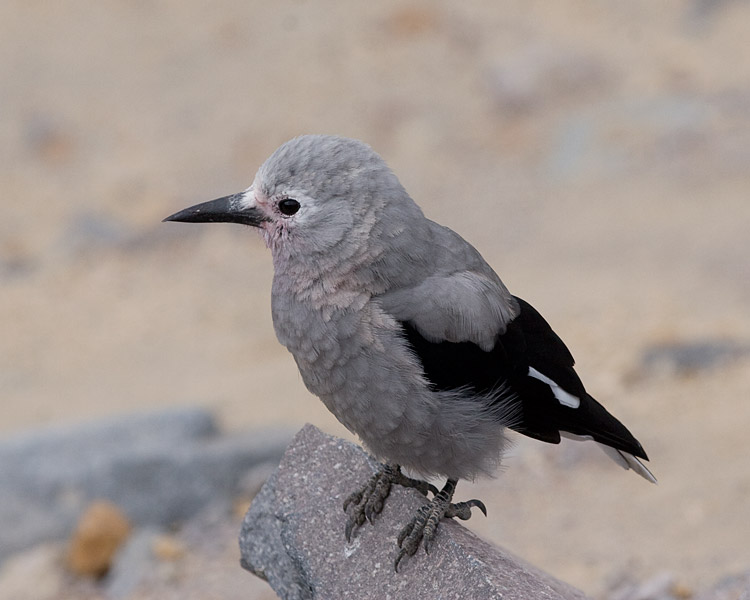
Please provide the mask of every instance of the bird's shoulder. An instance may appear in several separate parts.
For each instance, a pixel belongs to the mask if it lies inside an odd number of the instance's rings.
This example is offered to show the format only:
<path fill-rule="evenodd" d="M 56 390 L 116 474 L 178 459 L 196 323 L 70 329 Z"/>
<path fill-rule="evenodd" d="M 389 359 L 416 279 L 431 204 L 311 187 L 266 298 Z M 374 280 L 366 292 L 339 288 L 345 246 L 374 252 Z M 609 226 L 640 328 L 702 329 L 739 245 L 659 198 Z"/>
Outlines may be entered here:
<path fill-rule="evenodd" d="M 428 220 L 430 255 L 409 278 L 388 289 L 376 298 L 383 308 L 398 321 L 410 323 L 420 335 L 432 342 L 473 342 L 485 350 L 491 349 L 497 334 L 505 331 L 506 326 L 518 313 L 517 303 L 500 278 L 474 247 L 451 229 Z"/>
<path fill-rule="evenodd" d="M 375 299 L 387 313 L 400 322 L 408 322 L 421 335 L 431 342 L 471 342 L 486 350 L 490 350 L 494 344 L 497 334 L 505 331 L 507 324 L 516 316 L 517 304 L 498 277 L 492 271 L 459 269 L 453 271 L 432 273 L 412 285 L 392 289 L 380 295 Z"/>

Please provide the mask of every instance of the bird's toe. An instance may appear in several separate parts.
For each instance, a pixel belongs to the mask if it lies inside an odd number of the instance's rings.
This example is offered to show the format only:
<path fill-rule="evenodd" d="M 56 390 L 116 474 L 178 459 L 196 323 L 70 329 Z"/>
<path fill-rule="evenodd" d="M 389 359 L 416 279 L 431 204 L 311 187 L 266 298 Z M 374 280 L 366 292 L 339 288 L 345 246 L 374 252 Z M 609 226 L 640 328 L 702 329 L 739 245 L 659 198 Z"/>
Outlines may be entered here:
<path fill-rule="evenodd" d="M 444 517 L 449 518 L 456 517 L 462 520 L 468 520 L 471 516 L 471 507 L 478 507 L 484 515 L 487 516 L 487 511 L 483 502 L 477 499 L 473 499 L 468 501 L 457 503 L 452 503 L 448 505 L 445 511 Z"/>

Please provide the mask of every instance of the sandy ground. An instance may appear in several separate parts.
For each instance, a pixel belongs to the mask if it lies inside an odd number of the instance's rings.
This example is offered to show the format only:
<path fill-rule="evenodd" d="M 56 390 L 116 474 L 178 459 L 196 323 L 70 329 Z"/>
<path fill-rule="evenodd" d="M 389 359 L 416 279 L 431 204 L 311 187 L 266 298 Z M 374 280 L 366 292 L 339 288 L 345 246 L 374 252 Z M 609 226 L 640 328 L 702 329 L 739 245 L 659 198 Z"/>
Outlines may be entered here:
<path fill-rule="evenodd" d="M 459 486 L 459 496 L 482 494 L 491 517 L 472 519 L 470 527 L 589 593 L 598 593 L 623 576 L 642 578 L 667 570 L 691 588 L 750 566 L 750 361 L 745 351 L 689 371 L 648 367 L 643 354 L 658 344 L 750 344 L 750 58 L 747 42 L 750 3 L 729 1 L 535 2 L 412 2 L 342 3 L 330 1 L 218 2 L 169 1 L 33 3 L 9 0 L 0 5 L 0 426 L 1 435 L 38 425 L 167 405 L 200 404 L 214 408 L 229 428 L 312 422 L 334 434 L 346 433 L 302 384 L 290 355 L 275 341 L 269 311 L 270 257 L 258 238 L 234 226 L 201 227 L 159 223 L 163 217 L 186 205 L 245 189 L 259 164 L 278 144 L 302 132 L 335 133 L 365 139 L 383 155 L 428 215 L 472 240 L 514 292 L 538 307 L 572 348 L 587 387 L 632 429 L 649 451 L 658 487 L 613 467 L 595 448 L 573 443 L 552 447 L 521 438 L 498 479 Z"/>

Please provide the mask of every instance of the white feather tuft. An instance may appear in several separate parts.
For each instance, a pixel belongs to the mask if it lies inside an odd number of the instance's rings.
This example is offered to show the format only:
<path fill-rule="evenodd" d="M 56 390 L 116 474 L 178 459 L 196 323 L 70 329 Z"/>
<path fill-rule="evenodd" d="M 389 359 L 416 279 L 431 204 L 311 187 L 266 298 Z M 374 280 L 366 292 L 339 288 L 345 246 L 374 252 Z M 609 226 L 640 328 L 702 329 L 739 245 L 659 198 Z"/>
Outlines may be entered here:
<path fill-rule="evenodd" d="M 620 455 L 621 459 L 628 465 L 625 467 L 633 470 L 645 479 L 653 483 L 657 483 L 655 476 L 650 471 L 641 461 L 641 460 L 629 453 L 624 451 L 612 449 L 615 452 Z M 610 449 L 609 447 L 601 445 L 604 448 Z"/>
<path fill-rule="evenodd" d="M 647 480 L 653 483 L 658 483 L 655 477 L 650 471 L 637 457 L 627 452 L 616 449 L 601 443 L 596 443 L 613 461 L 626 470 L 631 469 Z M 576 441 L 588 441 L 593 440 L 592 436 L 587 435 L 583 436 L 561 431 L 561 436 Z"/>

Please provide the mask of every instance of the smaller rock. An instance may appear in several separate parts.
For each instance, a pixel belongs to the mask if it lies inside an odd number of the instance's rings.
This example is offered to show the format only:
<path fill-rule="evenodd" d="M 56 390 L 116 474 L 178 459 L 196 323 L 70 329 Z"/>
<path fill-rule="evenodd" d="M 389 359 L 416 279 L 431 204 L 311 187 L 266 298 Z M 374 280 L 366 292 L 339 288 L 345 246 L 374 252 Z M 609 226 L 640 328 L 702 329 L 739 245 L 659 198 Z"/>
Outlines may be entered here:
<path fill-rule="evenodd" d="M 185 548 L 174 536 L 166 534 L 158 535 L 153 539 L 152 546 L 153 555 L 158 559 L 164 561 L 175 561 L 183 557 L 185 553 Z"/>
<path fill-rule="evenodd" d="M 422 6 L 411 5 L 402 6 L 395 10 L 387 19 L 385 23 L 388 32 L 398 38 L 403 38 L 414 37 L 437 29 L 439 25 L 438 17 L 433 7 L 426 4 Z"/>
<path fill-rule="evenodd" d="M 26 122 L 26 143 L 35 158 L 45 163 L 56 165 L 67 164 L 73 158 L 76 148 L 76 144 L 70 128 L 59 122 L 55 122 L 46 116 L 35 114 Z"/>
<path fill-rule="evenodd" d="M 159 544 L 158 540 L 167 537 L 161 530 L 151 527 L 145 527 L 135 531 L 118 553 L 115 561 L 105 581 L 106 596 L 115 600 L 130 598 L 133 594 L 154 571 L 154 563 L 155 547 Z"/>
<path fill-rule="evenodd" d="M 750 569 L 743 573 L 723 577 L 713 586 L 708 590 L 693 596 L 694 600 L 750 600 Z"/>
<path fill-rule="evenodd" d="M 111 216 L 83 213 L 74 215 L 63 232 L 58 242 L 57 251 L 61 254 L 80 255 L 123 246 L 130 240 L 134 238 L 136 234 L 123 223 Z"/>
<path fill-rule="evenodd" d="M 704 371 L 725 366 L 750 355 L 750 344 L 734 340 L 712 339 L 703 340 L 659 343 L 653 344 L 644 349 L 641 359 L 641 363 L 639 371 L 642 376 L 659 377 L 665 377 L 688 376 Z"/>
<path fill-rule="evenodd" d="M 116 552 L 129 536 L 131 531 L 130 523 L 119 507 L 112 503 L 105 501 L 94 501 L 81 517 L 71 539 L 67 556 L 67 564 L 70 570 L 79 575 L 94 577 L 99 577 L 103 575 L 109 570 Z"/>

